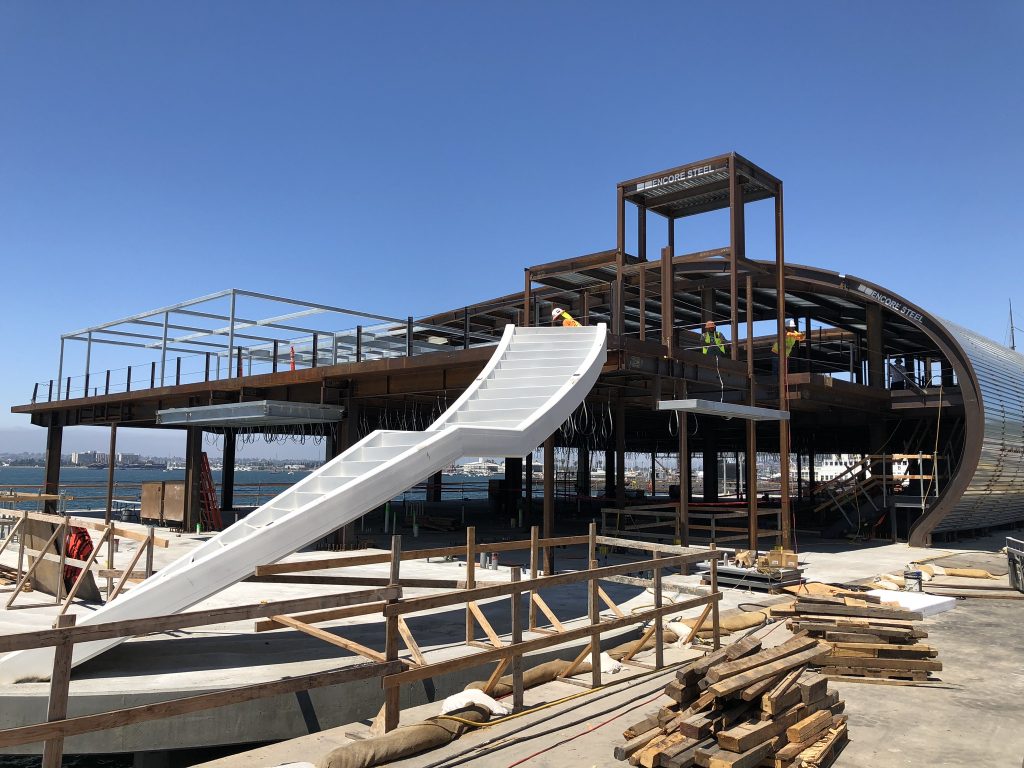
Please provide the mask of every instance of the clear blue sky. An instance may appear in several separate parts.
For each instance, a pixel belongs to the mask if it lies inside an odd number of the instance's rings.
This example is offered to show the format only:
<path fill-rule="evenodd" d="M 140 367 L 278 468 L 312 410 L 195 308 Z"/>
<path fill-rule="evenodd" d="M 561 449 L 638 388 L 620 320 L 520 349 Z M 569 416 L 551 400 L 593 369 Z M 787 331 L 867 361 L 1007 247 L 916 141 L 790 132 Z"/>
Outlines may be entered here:
<path fill-rule="evenodd" d="M 1019 2 L 719 3 L 266 3 L 62 3 L 6 2 L 0 8 L 0 254 L 4 287 L 0 331 L 8 347 L 0 391 L 0 451 L 41 448 L 42 430 L 26 431 L 27 419 L 9 414 L 9 406 L 28 400 L 32 382 L 54 376 L 59 333 L 228 287 L 270 291 L 393 315 L 419 314 L 520 289 L 523 266 L 613 246 L 615 182 L 733 149 L 785 180 L 787 258 L 863 276 L 1002 342 L 1009 297 L 1024 305 L 1019 274 L 1021 231 L 1019 181 L 1024 171 L 1024 4 Z M 722 244 L 719 236 L 700 229 L 677 244 L 683 249 Z M 99 448 L 104 440 L 71 431 L 65 440 Z"/>

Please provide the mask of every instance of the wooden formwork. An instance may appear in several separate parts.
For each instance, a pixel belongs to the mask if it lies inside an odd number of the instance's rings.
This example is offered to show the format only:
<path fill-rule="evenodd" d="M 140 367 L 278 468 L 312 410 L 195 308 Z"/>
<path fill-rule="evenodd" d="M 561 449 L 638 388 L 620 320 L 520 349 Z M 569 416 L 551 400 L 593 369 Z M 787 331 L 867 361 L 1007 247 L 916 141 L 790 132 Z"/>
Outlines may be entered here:
<path fill-rule="evenodd" d="M 710 613 L 716 649 L 719 643 L 717 563 L 721 553 L 714 548 L 694 549 L 599 536 L 594 523 L 586 536 L 540 539 L 535 528 L 529 540 L 486 544 L 487 552 L 531 550 L 531 577 L 523 580 L 520 568 L 511 568 L 508 581 L 477 582 L 473 566 L 476 549 L 475 531 L 469 530 L 466 546 L 403 551 L 400 536 L 393 536 L 391 552 L 257 566 L 255 578 L 271 580 L 303 572 L 387 562 L 391 568 L 387 579 L 335 576 L 330 583 L 375 587 L 365 590 L 75 627 L 73 615 L 61 615 L 52 629 L 0 637 L 0 653 L 42 647 L 55 647 L 48 722 L 0 731 L 0 747 L 44 741 L 45 765 L 59 766 L 65 737 L 197 712 L 255 699 L 375 677 L 381 678 L 384 699 L 377 725 L 383 732 L 397 727 L 400 713 L 399 690 L 403 684 L 494 663 L 485 688 L 490 689 L 511 668 L 514 707 L 523 708 L 523 656 L 580 640 L 588 641 L 571 668 L 576 668 L 590 656 L 592 686 L 601 686 L 600 641 L 603 633 L 651 622 L 628 657 L 655 638 L 655 668 L 663 667 L 662 640 L 664 615 L 703 606 L 702 624 Z M 256 620 L 255 631 L 292 628 L 367 659 L 371 663 L 108 712 L 74 717 L 66 717 L 72 654 L 75 644 L 104 639 L 126 637 L 248 619 Z M 650 570 L 659 586 L 663 569 L 675 569 L 706 560 L 711 561 L 712 587 L 709 594 L 664 606 L 657 588 L 652 609 L 627 613 L 621 610 L 600 586 L 599 581 Z M 434 662 L 415 639 L 406 621 L 406 615 L 451 606 L 466 606 L 466 655 Z M 547 605 L 539 595 L 540 590 L 580 583 L 588 585 L 588 614 L 583 625 L 566 627 L 549 609 L 553 627 L 540 627 L 524 618 L 521 599 L 529 594 L 531 607 Z M 400 570 L 403 560 L 467 555 L 466 580 L 402 579 Z M 353 616 L 376 614 L 383 618 L 384 648 L 382 652 L 314 625 Z M 588 546 L 587 568 L 577 571 L 537 574 L 542 548 L 584 544 Z M 500 636 L 479 608 L 480 602 L 508 598 L 512 630 L 508 642 Z M 638 550 L 652 555 L 630 562 L 599 566 L 596 555 L 598 545 Z M 446 590 L 425 596 L 403 597 L 404 585 Z M 479 624 L 488 642 L 478 642 L 474 628 Z M 121 584 L 132 576 L 133 564 L 123 572 Z M 602 618 L 601 602 L 608 606 L 611 618 Z M 536 636 L 524 640 L 527 629 Z"/>

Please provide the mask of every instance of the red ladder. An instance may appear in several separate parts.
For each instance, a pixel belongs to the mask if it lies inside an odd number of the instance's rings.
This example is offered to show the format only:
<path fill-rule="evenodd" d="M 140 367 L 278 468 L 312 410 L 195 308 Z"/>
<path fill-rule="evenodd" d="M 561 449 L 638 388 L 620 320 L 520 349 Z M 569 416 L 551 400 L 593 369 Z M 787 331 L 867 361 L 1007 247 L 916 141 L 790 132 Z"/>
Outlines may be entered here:
<path fill-rule="evenodd" d="M 202 458 L 200 483 L 201 489 L 201 520 L 204 530 L 222 530 L 223 526 L 219 505 L 207 453 L 203 451 Z"/>

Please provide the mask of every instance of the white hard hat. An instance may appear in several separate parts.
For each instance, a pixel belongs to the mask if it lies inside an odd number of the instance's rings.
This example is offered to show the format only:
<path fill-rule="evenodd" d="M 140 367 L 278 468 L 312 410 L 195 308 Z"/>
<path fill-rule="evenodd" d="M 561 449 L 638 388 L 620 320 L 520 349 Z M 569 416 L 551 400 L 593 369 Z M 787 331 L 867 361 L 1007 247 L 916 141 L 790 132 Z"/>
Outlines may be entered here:
<path fill-rule="evenodd" d="M 796 329 L 797 325 L 795 321 L 791 318 L 786 321 L 786 327 L 789 328 Z"/>
<path fill-rule="evenodd" d="M 552 311 L 551 315 L 553 319 L 558 317 L 565 311 L 561 308 L 554 308 Z"/>

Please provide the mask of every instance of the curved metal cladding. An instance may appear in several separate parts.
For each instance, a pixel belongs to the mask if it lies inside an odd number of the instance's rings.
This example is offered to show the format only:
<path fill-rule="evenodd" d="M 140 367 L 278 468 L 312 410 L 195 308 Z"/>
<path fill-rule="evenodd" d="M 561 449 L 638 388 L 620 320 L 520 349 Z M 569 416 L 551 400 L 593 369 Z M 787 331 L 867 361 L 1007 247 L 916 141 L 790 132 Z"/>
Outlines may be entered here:
<path fill-rule="evenodd" d="M 929 546 L 932 532 L 983 527 L 1008 520 L 1024 519 L 1024 485 L 1011 490 L 1007 484 L 1014 466 L 1004 460 L 998 472 L 975 471 L 983 467 L 983 454 L 987 445 L 989 457 L 1000 455 L 1005 421 L 997 407 L 999 386 L 1009 394 L 1014 377 L 1024 390 L 1024 358 L 973 332 L 945 321 L 882 287 L 851 275 L 843 275 L 827 270 L 790 264 L 786 266 L 787 286 L 809 289 L 862 305 L 879 304 L 884 311 L 897 313 L 922 330 L 943 354 L 954 370 L 964 406 L 964 445 L 960 462 L 936 501 L 911 527 L 910 542 L 912 546 Z M 995 410 L 987 416 L 983 405 L 980 378 L 992 371 L 989 402 Z M 1018 389 L 1016 419 L 1021 419 L 1020 394 Z M 1021 432 L 1017 423 L 1015 439 L 1020 440 Z"/>
<path fill-rule="evenodd" d="M 973 418 L 980 429 L 968 431 L 968 440 L 976 444 L 965 446 L 965 458 L 972 447 L 977 451 L 977 463 L 961 496 L 947 512 L 936 521 L 932 531 L 937 532 L 985 527 L 1024 519 L 1024 356 L 958 324 L 938 318 L 966 354 L 976 382 L 981 407 L 980 412 L 967 413 L 967 419 Z M 966 462 L 961 462 L 960 472 L 971 471 Z"/>

